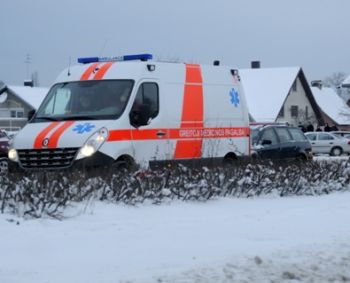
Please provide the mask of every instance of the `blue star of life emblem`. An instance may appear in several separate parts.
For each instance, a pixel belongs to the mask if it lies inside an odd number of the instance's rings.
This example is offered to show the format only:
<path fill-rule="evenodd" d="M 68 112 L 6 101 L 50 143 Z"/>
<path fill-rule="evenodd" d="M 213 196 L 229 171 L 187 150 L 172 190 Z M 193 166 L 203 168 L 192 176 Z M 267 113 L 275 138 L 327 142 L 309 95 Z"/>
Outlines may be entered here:
<path fill-rule="evenodd" d="M 237 91 L 233 88 L 232 89 L 230 92 L 231 99 L 231 103 L 234 104 L 235 107 L 239 107 L 238 106 L 240 102 L 239 95 Z"/>
<path fill-rule="evenodd" d="M 95 129 L 95 125 L 88 123 L 83 123 L 85 124 L 80 124 L 75 126 L 73 129 L 73 131 L 75 131 L 79 134 L 83 134 L 85 132 L 90 132 L 94 127 Z"/>

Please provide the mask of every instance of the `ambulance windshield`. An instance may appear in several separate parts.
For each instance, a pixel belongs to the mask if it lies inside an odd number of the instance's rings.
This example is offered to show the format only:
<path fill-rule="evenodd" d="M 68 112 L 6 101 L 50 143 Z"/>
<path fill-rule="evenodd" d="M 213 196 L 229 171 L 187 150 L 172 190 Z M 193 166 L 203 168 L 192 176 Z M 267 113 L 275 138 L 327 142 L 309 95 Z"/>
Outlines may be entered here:
<path fill-rule="evenodd" d="M 68 120 L 110 119 L 116 119 L 121 116 L 127 104 L 134 82 L 131 80 L 101 80 L 99 81 L 83 81 L 63 83 L 59 83 L 53 86 L 34 117 L 31 122 L 55 121 Z"/>

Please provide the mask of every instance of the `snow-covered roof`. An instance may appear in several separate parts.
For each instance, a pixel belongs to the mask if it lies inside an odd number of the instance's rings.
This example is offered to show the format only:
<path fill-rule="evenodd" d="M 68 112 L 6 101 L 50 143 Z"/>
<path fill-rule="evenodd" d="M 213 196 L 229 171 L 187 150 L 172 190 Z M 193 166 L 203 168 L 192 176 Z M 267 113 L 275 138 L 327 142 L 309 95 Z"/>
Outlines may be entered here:
<path fill-rule="evenodd" d="M 300 67 L 287 67 L 285 68 L 270 68 L 248 69 L 240 69 L 239 72 L 244 90 L 246 95 L 249 112 L 256 121 L 275 121 L 284 102 L 300 70 Z"/>
<path fill-rule="evenodd" d="M 332 119 L 339 125 L 346 125 L 350 124 L 350 108 L 346 104 L 344 100 L 331 88 L 324 87 L 320 89 L 321 88 L 315 87 L 311 87 L 312 92 L 317 104 L 322 111 Z"/>
<path fill-rule="evenodd" d="M 343 81 L 342 86 L 345 87 L 350 87 L 350 75 Z"/>
<path fill-rule="evenodd" d="M 30 104 L 33 108 L 38 109 L 38 108 L 45 97 L 48 91 L 48 88 L 35 87 L 23 86 L 9 86 L 7 87 L 23 100 Z"/>

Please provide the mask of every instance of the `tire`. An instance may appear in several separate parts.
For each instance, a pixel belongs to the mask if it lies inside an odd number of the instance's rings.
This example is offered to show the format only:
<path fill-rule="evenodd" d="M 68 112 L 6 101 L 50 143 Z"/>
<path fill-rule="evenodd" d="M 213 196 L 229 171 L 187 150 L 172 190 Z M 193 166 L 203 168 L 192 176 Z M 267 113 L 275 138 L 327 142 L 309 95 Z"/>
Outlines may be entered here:
<path fill-rule="evenodd" d="M 112 169 L 113 167 L 113 171 L 129 172 L 128 171 L 130 170 L 130 166 L 127 161 L 122 160 L 118 160 L 120 161 L 117 161 L 113 164 Z"/>
<path fill-rule="evenodd" d="M 343 151 L 342 148 L 338 147 L 334 147 L 334 149 L 333 147 L 330 153 L 330 155 L 335 156 L 339 156 L 341 155 Z"/>
<path fill-rule="evenodd" d="M 6 158 L 0 158 L 0 174 L 6 174 L 8 171 L 8 159 Z"/>
<path fill-rule="evenodd" d="M 302 154 L 298 154 L 300 155 L 295 159 L 298 161 L 302 162 L 306 162 L 307 160 L 307 159 L 306 155 L 301 153 Z"/>
<path fill-rule="evenodd" d="M 122 172 L 126 173 L 127 172 L 131 172 L 137 169 L 137 167 L 133 159 L 129 158 L 123 158 L 118 160 L 117 160 L 113 163 L 112 168 L 113 172 Z"/>
<path fill-rule="evenodd" d="M 233 154 L 227 154 L 223 159 L 222 163 L 224 167 L 229 166 L 233 166 L 237 164 L 237 156 Z"/>

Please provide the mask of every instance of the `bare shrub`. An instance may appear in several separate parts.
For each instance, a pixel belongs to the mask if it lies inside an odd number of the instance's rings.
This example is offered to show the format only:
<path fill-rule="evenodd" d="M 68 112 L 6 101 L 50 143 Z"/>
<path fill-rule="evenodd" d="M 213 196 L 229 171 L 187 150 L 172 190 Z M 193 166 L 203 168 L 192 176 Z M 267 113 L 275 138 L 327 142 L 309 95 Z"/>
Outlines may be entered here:
<path fill-rule="evenodd" d="M 197 166 L 187 167 L 180 165 L 153 170 L 141 170 L 130 173 L 105 171 L 86 172 L 82 171 L 52 172 L 36 172 L 21 174 L 4 175 L 0 176 L 1 185 L 0 190 L 0 207 L 2 213 L 10 213 L 27 218 L 36 218 L 45 216 L 63 219 L 64 209 L 75 202 L 94 200 L 132 205 L 147 202 L 155 204 L 176 200 L 189 201 L 205 201 L 219 197 L 236 197 L 240 198 L 257 197 L 264 195 L 273 195 L 281 197 L 295 195 L 315 195 L 326 194 L 331 192 L 348 190 L 350 179 L 350 163 L 346 161 L 336 162 L 284 162 L 261 161 L 252 163 L 245 161 L 230 166 L 222 167 L 214 166 L 210 168 Z"/>

